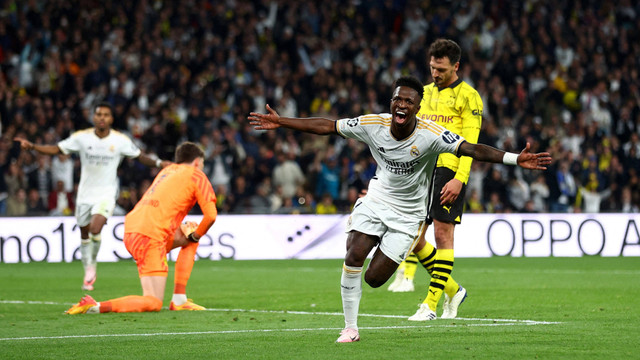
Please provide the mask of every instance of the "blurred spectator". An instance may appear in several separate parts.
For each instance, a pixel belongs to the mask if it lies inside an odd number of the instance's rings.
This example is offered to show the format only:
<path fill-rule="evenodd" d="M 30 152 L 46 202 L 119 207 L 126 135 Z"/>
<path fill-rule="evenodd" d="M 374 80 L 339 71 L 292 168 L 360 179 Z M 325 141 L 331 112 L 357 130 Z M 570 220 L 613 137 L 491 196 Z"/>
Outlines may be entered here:
<path fill-rule="evenodd" d="M 228 197 L 229 208 L 231 212 L 236 213 L 243 213 L 245 212 L 250 213 L 249 203 L 249 199 L 252 194 L 249 191 L 247 187 L 247 183 L 244 176 L 236 176 L 233 180 L 234 185 L 233 188 L 233 196 Z"/>
<path fill-rule="evenodd" d="M 332 214 L 336 214 L 337 212 L 337 208 L 335 204 L 333 203 L 333 199 L 331 195 L 329 193 L 325 193 L 321 198 L 321 202 L 317 204 L 316 209 L 316 214 L 323 215 Z"/>
<path fill-rule="evenodd" d="M 605 179 L 599 168 L 598 163 L 598 159 L 596 153 L 593 149 L 587 149 L 584 160 L 582 165 L 583 169 L 582 173 L 579 179 L 581 183 L 593 190 L 600 190 L 607 186 Z"/>
<path fill-rule="evenodd" d="M 486 206 L 486 208 L 487 212 L 492 213 L 501 213 L 505 212 L 505 206 L 501 199 L 501 195 L 496 192 L 491 192 L 489 195 L 489 200 Z"/>
<path fill-rule="evenodd" d="M 600 207 L 602 200 L 610 196 L 611 190 L 608 188 L 602 191 L 597 191 L 598 185 L 596 181 L 591 181 L 584 186 L 580 186 L 578 191 L 576 203 L 577 212 L 592 213 L 596 213 L 600 212 Z"/>
<path fill-rule="evenodd" d="M 248 212 L 252 213 L 261 214 L 266 214 L 271 213 L 271 209 L 272 205 L 271 200 L 269 196 L 270 190 L 269 182 L 265 180 L 257 186 L 256 191 L 248 200 L 248 206 L 249 204 Z"/>
<path fill-rule="evenodd" d="M 209 176 L 212 186 L 216 187 L 220 185 L 229 187 L 232 176 L 233 156 L 230 149 L 227 145 L 223 137 L 222 131 L 214 130 L 212 138 L 213 142 L 212 148 L 213 150 L 209 158 L 205 159 L 206 163 L 206 167 L 205 171 Z"/>
<path fill-rule="evenodd" d="M 116 201 L 116 205 L 114 211 L 114 215 L 125 215 L 133 209 L 139 198 L 136 187 L 130 188 L 125 188 L 120 188 Z"/>
<path fill-rule="evenodd" d="M 577 185 L 573 175 L 569 170 L 569 165 L 567 160 L 560 160 L 557 170 L 553 172 L 555 176 L 554 188 L 553 186 L 554 191 L 551 192 L 551 197 L 552 201 L 550 207 L 550 212 L 568 212 L 575 200 L 577 193 Z"/>
<path fill-rule="evenodd" d="M 484 207 L 481 201 L 479 193 L 477 189 L 473 188 L 470 192 L 468 198 L 466 202 L 466 206 L 465 211 L 467 212 L 476 213 L 480 213 L 484 212 Z"/>
<path fill-rule="evenodd" d="M 27 214 L 27 208 L 28 210 L 27 201 L 27 197 L 26 192 L 24 188 L 18 188 L 13 196 L 9 196 L 7 203 L 7 216 L 23 216 Z"/>
<path fill-rule="evenodd" d="M 353 186 L 349 186 L 347 190 L 347 195 L 345 200 L 343 201 L 336 202 L 337 210 L 340 213 L 350 213 L 353 209 L 355 203 L 359 197 L 361 190 Z"/>
<path fill-rule="evenodd" d="M 74 179 L 74 166 L 73 161 L 71 155 L 59 154 L 52 158 L 51 163 L 51 170 L 52 184 L 55 184 L 59 181 L 63 181 L 64 185 L 65 191 L 69 192 L 73 191 Z"/>
<path fill-rule="evenodd" d="M 625 213 L 640 213 L 640 204 L 634 203 L 632 198 L 631 187 L 625 186 L 622 190 L 622 196 L 620 212 Z"/>
<path fill-rule="evenodd" d="M 338 166 L 338 159 L 336 155 L 328 155 L 326 159 L 320 163 L 320 170 L 317 176 L 317 181 L 315 191 L 315 196 L 320 197 L 327 193 L 334 199 L 339 198 L 340 180 L 340 169 Z"/>
<path fill-rule="evenodd" d="M 295 195 L 297 188 L 305 183 L 305 178 L 302 170 L 299 165 L 295 160 L 295 154 L 292 150 L 286 153 L 284 151 L 280 151 L 276 156 L 277 163 L 273 170 L 272 177 L 275 186 L 282 186 L 282 194 L 283 198 L 291 198 Z"/>
<path fill-rule="evenodd" d="M 526 201 L 525 205 L 524 206 L 520 211 L 520 212 L 525 213 L 536 213 L 540 212 L 536 210 L 535 207 L 533 200 L 529 199 L 531 200 Z"/>
<path fill-rule="evenodd" d="M 468 194 L 471 194 L 471 192 L 476 191 L 479 201 L 482 201 L 483 197 L 484 179 L 487 175 L 486 172 L 489 165 L 478 161 L 473 161 L 471 167 L 468 182 Z"/>
<path fill-rule="evenodd" d="M 516 175 L 512 175 L 507 185 L 507 190 L 509 202 L 510 206 L 516 211 L 520 212 L 524 209 L 525 205 L 530 198 L 530 189 L 528 184 L 523 180 Z"/>
<path fill-rule="evenodd" d="M 49 160 L 49 156 L 39 154 L 36 155 L 37 163 L 37 168 L 28 173 L 28 188 L 34 188 L 38 189 L 41 199 L 48 199 L 49 191 L 53 189 L 52 178 L 52 174 L 50 170 Z"/>
<path fill-rule="evenodd" d="M 286 117 L 298 117 L 297 106 L 296 98 L 295 100 L 291 95 L 290 90 L 285 88 L 279 101 L 278 109 L 281 116 Z"/>
<path fill-rule="evenodd" d="M 27 205 L 26 216 L 46 216 L 48 213 L 48 208 L 44 204 L 44 203 L 40 197 L 39 191 L 35 188 L 31 188 L 28 192 L 27 197 Z"/>
<path fill-rule="evenodd" d="M 223 213 L 228 214 L 230 210 L 229 205 L 228 196 L 229 198 L 228 188 L 227 186 L 220 184 L 214 190 L 216 194 L 217 202 L 216 200 L 216 205 L 219 213 Z"/>
<path fill-rule="evenodd" d="M 56 184 L 54 190 L 50 192 L 48 200 L 48 210 L 50 215 L 64 216 L 68 216 L 73 214 L 74 206 L 74 197 L 72 193 L 66 191 L 63 183 L 60 179 Z"/>
<path fill-rule="evenodd" d="M 503 178 L 502 173 L 498 166 L 492 166 L 489 171 L 487 178 L 483 182 L 483 188 L 482 192 L 485 197 L 483 200 L 485 203 L 492 202 L 491 197 L 498 196 L 500 204 L 504 204 L 507 200 L 507 184 Z"/>
<path fill-rule="evenodd" d="M 312 193 L 304 190 L 300 187 L 296 195 L 297 200 L 293 204 L 294 211 L 291 213 L 300 214 L 311 214 L 315 213 L 316 206 L 316 202 L 314 198 Z"/>
<path fill-rule="evenodd" d="M 533 212 L 547 212 L 548 208 L 547 205 L 550 193 L 549 188 L 545 181 L 545 176 L 541 174 L 536 177 L 536 180 L 530 185 L 532 208 Z"/>
<path fill-rule="evenodd" d="M 8 201 L 13 199 L 13 204 L 16 204 L 15 198 L 17 195 L 19 189 L 26 189 L 27 185 L 27 180 L 25 175 L 21 168 L 16 161 L 13 161 L 9 164 L 7 172 L 3 174 L 4 180 L 7 187 Z M 26 199 L 26 193 L 25 196 Z"/>
<path fill-rule="evenodd" d="M 280 208 L 284 205 L 284 198 L 282 192 L 282 188 L 283 187 L 279 186 L 274 187 L 270 186 L 270 192 L 268 196 L 269 201 L 271 206 L 270 207 L 270 213 L 278 213 Z"/>

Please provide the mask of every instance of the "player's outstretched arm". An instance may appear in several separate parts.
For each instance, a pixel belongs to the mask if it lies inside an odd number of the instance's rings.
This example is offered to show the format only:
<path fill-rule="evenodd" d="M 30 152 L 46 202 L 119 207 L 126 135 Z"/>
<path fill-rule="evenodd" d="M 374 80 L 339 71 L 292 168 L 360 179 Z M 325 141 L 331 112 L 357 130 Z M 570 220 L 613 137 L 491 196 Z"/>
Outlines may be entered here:
<path fill-rule="evenodd" d="M 527 143 L 525 149 L 522 150 L 520 154 L 509 153 L 484 144 L 472 144 L 464 141 L 459 148 L 459 155 L 463 155 L 471 157 L 476 160 L 495 163 L 503 163 L 509 165 L 518 165 L 526 169 L 541 170 L 547 170 L 546 165 L 550 165 L 552 158 L 548 152 L 536 153 L 534 154 L 530 152 L 530 143 Z"/>
<path fill-rule="evenodd" d="M 40 153 L 50 155 L 55 155 L 61 152 L 59 147 L 56 145 L 37 145 L 23 138 L 19 137 L 15 137 L 13 141 L 19 142 L 22 149 L 27 150 L 34 150 Z"/>
<path fill-rule="evenodd" d="M 173 164 L 173 162 L 166 160 L 159 159 L 155 159 L 145 154 L 141 153 L 138 158 L 139 161 L 144 165 L 150 167 L 154 167 L 163 168 L 172 164 Z"/>
<path fill-rule="evenodd" d="M 282 117 L 273 109 L 267 104 L 266 108 L 269 113 L 265 114 L 251 112 L 247 118 L 252 126 L 253 126 L 258 130 L 271 130 L 283 127 L 310 133 L 322 135 L 336 134 L 335 121 L 329 119 L 317 117 L 311 118 L 294 118 Z"/>

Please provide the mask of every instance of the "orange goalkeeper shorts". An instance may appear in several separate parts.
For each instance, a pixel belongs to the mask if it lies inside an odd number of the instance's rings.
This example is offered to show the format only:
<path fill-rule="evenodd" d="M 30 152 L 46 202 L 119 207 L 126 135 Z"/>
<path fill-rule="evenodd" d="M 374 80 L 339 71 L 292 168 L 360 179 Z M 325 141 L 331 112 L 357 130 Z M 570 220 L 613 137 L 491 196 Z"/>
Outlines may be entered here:
<path fill-rule="evenodd" d="M 140 277 L 147 276 L 168 276 L 167 251 L 167 242 L 153 239 L 138 233 L 125 233 L 124 238 L 124 243 L 127 250 L 133 257 L 136 262 Z"/>

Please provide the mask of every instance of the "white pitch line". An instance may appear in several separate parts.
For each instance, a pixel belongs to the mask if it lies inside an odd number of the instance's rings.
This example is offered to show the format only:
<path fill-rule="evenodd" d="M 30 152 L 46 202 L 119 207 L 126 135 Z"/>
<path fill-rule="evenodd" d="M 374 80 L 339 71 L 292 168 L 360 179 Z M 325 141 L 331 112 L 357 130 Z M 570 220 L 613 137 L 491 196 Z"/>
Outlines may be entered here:
<path fill-rule="evenodd" d="M 247 309 L 217 309 L 207 308 L 206 311 L 221 312 L 234 312 L 257 313 L 266 313 L 285 314 L 308 315 L 318 315 L 339 316 L 343 316 L 343 313 L 333 312 L 312 312 L 302 311 L 280 310 L 269 310 Z M 394 315 L 372 314 L 368 314 L 359 314 L 359 316 L 368 317 L 391 318 L 405 318 L 409 316 L 405 315 Z"/>
<path fill-rule="evenodd" d="M 343 328 L 299 328 L 297 329 L 258 329 L 205 331 L 203 332 L 178 332 L 156 333 L 109 334 L 77 335 L 53 336 L 25 337 L 7 338 L 0 338 L 0 341 L 37 340 L 64 339 L 94 338 L 103 337 L 101 338 L 114 337 L 133 337 L 137 336 L 141 337 L 162 336 L 191 335 L 206 335 L 227 334 L 250 333 L 290 332 L 334 331 L 339 331 Z M 411 325 L 401 326 L 360 327 L 360 330 L 377 330 L 400 329 L 415 329 L 438 328 L 447 328 L 460 327 L 460 325 L 453 325 L 443 324 L 441 325 L 434 325 L 412 326 Z M 559 324 L 550 322 L 530 322 L 526 323 L 520 322 L 521 323 L 466 324 L 462 326 L 482 327 L 535 325 L 544 324 Z"/>
<path fill-rule="evenodd" d="M 207 308 L 206 311 L 219 312 L 233 312 L 256 313 L 283 314 L 308 315 L 343 316 L 343 313 L 337 312 L 313 312 L 303 311 L 281 310 L 240 309 Z M 472 318 L 458 318 L 455 320 L 476 321 L 501 322 L 530 323 L 533 324 L 557 324 L 560 322 L 551 322 L 531 320 L 513 319 Z M 28 304 L 51 305 L 72 305 L 75 303 L 62 303 L 47 301 L 34 301 L 12 300 L 0 300 L 0 304 L 4 303 L 9 304 Z M 395 315 L 375 314 L 361 313 L 357 315 L 363 317 L 388 318 L 399 318 L 403 319 L 409 317 L 406 315 Z"/>
<path fill-rule="evenodd" d="M 33 301 L 13 300 L 0 300 L 0 303 L 5 304 L 25 304 L 54 305 L 68 305 L 73 303 L 62 303 L 47 301 Z"/>
<path fill-rule="evenodd" d="M 339 316 L 343 316 L 343 313 L 333 312 L 312 312 L 300 311 L 278 310 L 265 310 L 243 309 L 212 309 L 208 308 L 207 311 L 222 312 L 235 312 L 258 313 L 296 314 L 297 315 L 320 315 Z M 477 321 L 507 322 L 530 323 L 540 324 L 544 323 L 553 324 L 557 324 L 557 322 L 548 322 L 532 320 L 508 319 L 477 318 L 463 318 L 457 317 L 456 320 Z M 395 315 L 373 314 L 361 313 L 357 316 L 367 317 L 388 318 L 407 318 L 407 315 Z"/>
<path fill-rule="evenodd" d="M 227 334 L 250 333 L 291 332 L 336 331 L 342 330 L 342 328 L 299 328 L 295 329 L 263 329 L 221 330 L 198 332 L 177 332 L 155 333 L 110 334 L 76 335 L 0 338 L 0 341 L 48 340 L 53 339 L 68 339 L 122 337 L 132 337 L 137 336 L 141 337 L 158 336 L 193 335 L 206 335 Z M 471 327 L 485 327 L 506 326 L 537 325 L 560 324 L 560 322 L 554 322 L 527 320 L 503 319 L 467 318 L 458 318 L 455 320 L 478 321 L 489 321 L 493 323 L 479 324 L 464 324 L 460 325 L 450 324 L 439 324 L 431 323 L 428 325 L 405 325 L 370 327 L 361 327 L 362 330 L 412 329 L 441 328 L 448 328 L 464 326 Z M 221 312 L 269 313 L 303 315 L 318 315 L 343 316 L 343 313 L 331 312 L 317 312 L 274 310 L 236 309 L 207 309 L 208 311 Z M 1 300 L 0 303 L 9 304 L 65 305 L 70 305 L 67 303 L 62 303 L 47 301 L 2 300 Z M 406 315 L 358 314 L 365 317 L 394 318 L 406 318 Z"/>

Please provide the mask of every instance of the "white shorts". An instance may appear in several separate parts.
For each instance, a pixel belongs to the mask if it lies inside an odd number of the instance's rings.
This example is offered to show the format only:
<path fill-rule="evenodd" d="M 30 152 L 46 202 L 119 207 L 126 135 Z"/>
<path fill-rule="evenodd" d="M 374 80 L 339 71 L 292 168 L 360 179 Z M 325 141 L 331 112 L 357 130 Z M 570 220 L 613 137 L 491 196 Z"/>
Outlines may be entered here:
<path fill-rule="evenodd" d="M 391 210 L 383 204 L 373 201 L 365 196 L 357 201 L 347 223 L 347 232 L 354 230 L 365 234 L 377 236 L 381 239 L 379 246 L 382 252 L 393 261 L 399 264 L 409 255 L 419 240 L 419 236 L 425 224 L 424 218 L 420 219 L 412 216 L 400 215 Z"/>
<path fill-rule="evenodd" d="M 83 227 L 89 225 L 93 215 L 98 214 L 108 218 L 112 215 L 115 208 L 115 199 L 104 199 L 100 201 L 93 204 L 77 204 L 75 214 L 77 221 L 78 227 Z"/>

